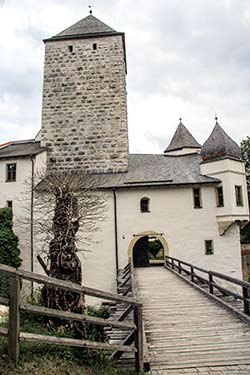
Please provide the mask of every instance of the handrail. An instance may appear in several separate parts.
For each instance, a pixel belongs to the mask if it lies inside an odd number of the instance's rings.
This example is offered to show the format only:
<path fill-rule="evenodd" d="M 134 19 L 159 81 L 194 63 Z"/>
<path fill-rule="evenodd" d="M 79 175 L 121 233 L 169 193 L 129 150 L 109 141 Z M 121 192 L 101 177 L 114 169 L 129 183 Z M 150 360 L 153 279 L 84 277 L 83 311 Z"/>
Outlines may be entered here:
<path fill-rule="evenodd" d="M 87 295 L 108 300 L 112 300 L 118 302 L 130 303 L 135 304 L 140 304 L 140 302 L 135 300 L 136 299 L 130 297 L 122 296 L 101 290 L 96 289 L 79 285 L 80 284 L 75 284 L 71 282 L 53 278 L 51 277 L 38 274 L 29 271 L 19 270 L 12 267 L 0 264 L 0 272 L 8 276 L 14 276 L 19 277 L 24 280 L 32 281 L 38 283 L 47 285 L 52 286 L 73 292 L 79 293 L 83 293 Z"/>
<path fill-rule="evenodd" d="M 131 352 L 135 353 L 136 372 L 141 372 L 143 369 L 143 360 L 141 361 L 143 354 L 143 343 L 141 339 L 142 331 L 141 327 L 142 323 L 142 306 L 141 302 L 134 298 L 129 297 L 75 284 L 71 282 L 57 279 L 28 271 L 18 270 L 12 267 L 0 264 L 0 274 L 7 275 L 10 281 L 9 286 L 9 299 L 0 297 L 0 304 L 9 305 L 9 325 L 8 329 L 0 329 L 0 335 L 8 336 L 9 348 L 8 353 L 10 359 L 17 363 L 19 356 L 20 342 L 24 340 L 33 341 L 42 340 L 40 341 L 62 345 L 75 346 L 103 350 L 116 350 L 120 352 Z M 123 322 L 124 317 L 121 317 L 117 320 L 105 319 L 64 311 L 33 305 L 25 304 L 21 304 L 20 300 L 21 290 L 21 280 L 26 280 L 46 285 L 51 287 L 81 294 L 84 294 L 106 300 L 110 300 L 128 305 L 127 311 L 134 311 L 134 323 L 128 322 Z M 107 326 L 116 327 L 120 329 L 131 329 L 131 333 L 134 338 L 129 344 L 136 343 L 132 346 L 120 344 L 110 344 L 97 342 L 93 341 L 51 337 L 51 336 L 29 334 L 20 331 L 20 314 L 25 311 L 34 314 L 86 322 L 103 326 Z M 130 266 L 126 268 L 126 279 L 131 271 Z"/>
<path fill-rule="evenodd" d="M 184 272 L 191 277 L 191 282 L 195 282 L 195 279 L 201 280 L 204 283 L 208 285 L 210 294 L 214 294 L 214 289 L 219 290 L 222 294 L 234 297 L 236 299 L 242 300 L 243 302 L 244 313 L 250 317 L 250 283 L 245 281 L 234 278 L 214 271 L 206 270 L 189 263 L 173 257 L 165 256 L 165 266 L 170 268 L 174 270 L 177 269 L 180 275 L 183 271 Z M 223 286 L 219 285 L 215 282 L 214 277 L 231 283 L 234 285 L 241 286 L 242 288 L 242 294 L 234 292 Z M 202 272 L 209 276 L 207 280 L 196 273 L 195 274 L 195 270 Z M 182 266 L 188 266 L 191 269 L 186 269 Z"/>

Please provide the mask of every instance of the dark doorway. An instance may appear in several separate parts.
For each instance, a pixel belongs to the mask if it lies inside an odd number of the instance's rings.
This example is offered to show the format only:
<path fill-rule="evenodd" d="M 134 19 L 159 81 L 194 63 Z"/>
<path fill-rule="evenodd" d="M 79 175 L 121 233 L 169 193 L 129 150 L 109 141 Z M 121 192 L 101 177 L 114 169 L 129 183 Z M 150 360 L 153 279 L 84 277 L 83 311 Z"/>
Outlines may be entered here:
<path fill-rule="evenodd" d="M 145 267 L 149 266 L 149 253 L 148 240 L 148 236 L 147 236 L 140 238 L 135 244 L 133 250 L 133 261 L 134 267 Z"/>

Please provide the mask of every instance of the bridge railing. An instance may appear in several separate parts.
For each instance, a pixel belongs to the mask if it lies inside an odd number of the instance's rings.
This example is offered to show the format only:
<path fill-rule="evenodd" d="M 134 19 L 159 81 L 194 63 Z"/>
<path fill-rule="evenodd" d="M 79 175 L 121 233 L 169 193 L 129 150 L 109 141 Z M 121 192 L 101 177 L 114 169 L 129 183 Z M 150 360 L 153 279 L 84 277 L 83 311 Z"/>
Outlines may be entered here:
<path fill-rule="evenodd" d="M 184 274 L 190 276 L 190 281 L 194 283 L 197 281 L 207 285 L 210 294 L 214 294 L 215 288 L 219 291 L 224 295 L 231 296 L 238 300 L 242 300 L 243 304 L 244 313 L 250 317 L 250 283 L 216 272 L 207 270 L 202 268 L 178 259 L 172 257 L 166 256 L 165 259 L 165 263 L 166 267 L 177 270 L 179 274 Z M 242 294 L 231 290 L 217 283 L 215 279 L 227 282 L 234 286 L 241 287 L 242 289 Z"/>
<path fill-rule="evenodd" d="M 95 350 L 130 352 L 135 353 L 135 363 L 137 372 L 143 371 L 143 347 L 141 323 L 142 311 L 142 305 L 137 299 L 83 286 L 69 282 L 38 274 L 22 270 L 16 270 L 15 268 L 0 264 L 0 276 L 7 276 L 10 278 L 9 287 L 9 298 L 0 297 L 0 305 L 9 306 L 9 322 L 8 329 L 0 326 L 0 335 L 8 337 L 8 357 L 16 363 L 18 361 L 20 348 L 20 342 L 24 341 L 41 342 L 60 345 L 87 348 Z M 87 295 L 102 299 L 106 301 L 108 300 L 128 305 L 131 310 L 134 310 L 134 322 L 124 322 L 124 317 L 120 317 L 116 320 L 98 318 L 96 317 L 48 308 L 30 304 L 23 304 L 21 300 L 21 288 L 22 280 L 27 280 L 32 282 L 75 293 L 82 295 Z M 85 322 L 98 325 L 128 330 L 132 330 L 134 339 L 131 343 L 135 342 L 135 346 L 118 344 L 112 344 L 87 340 L 83 340 L 27 333 L 21 331 L 20 322 L 20 315 L 24 312 L 28 312 L 35 315 L 41 315 L 68 320 Z M 132 272 L 128 266 L 128 273 Z"/>

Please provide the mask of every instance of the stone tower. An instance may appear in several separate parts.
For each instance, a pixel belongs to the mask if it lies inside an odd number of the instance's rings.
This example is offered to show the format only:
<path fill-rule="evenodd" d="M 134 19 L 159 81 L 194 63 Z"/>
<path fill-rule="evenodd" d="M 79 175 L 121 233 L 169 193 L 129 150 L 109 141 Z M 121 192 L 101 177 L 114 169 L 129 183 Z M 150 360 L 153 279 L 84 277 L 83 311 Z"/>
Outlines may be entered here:
<path fill-rule="evenodd" d="M 48 148 L 48 171 L 87 171 L 101 173 L 107 173 L 126 172 L 128 168 L 128 140 L 127 117 L 125 40 L 124 33 L 117 32 L 90 14 L 90 15 L 53 37 L 45 40 L 45 55 L 42 116 L 41 145 Z"/>

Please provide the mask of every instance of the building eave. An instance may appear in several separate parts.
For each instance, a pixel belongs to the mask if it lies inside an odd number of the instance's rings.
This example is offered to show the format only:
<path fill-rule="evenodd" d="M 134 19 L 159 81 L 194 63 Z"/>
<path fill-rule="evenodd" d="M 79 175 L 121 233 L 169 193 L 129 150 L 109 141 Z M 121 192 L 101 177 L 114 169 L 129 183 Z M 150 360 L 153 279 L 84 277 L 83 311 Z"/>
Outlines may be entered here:
<path fill-rule="evenodd" d="M 153 183 L 155 184 L 150 183 L 125 185 L 114 185 L 99 187 L 98 190 L 113 190 L 124 189 L 143 188 L 148 188 L 173 187 L 186 186 L 205 185 L 217 185 L 221 183 L 221 180 L 217 179 L 214 179 L 214 181 L 195 182 L 181 183 Z"/>

